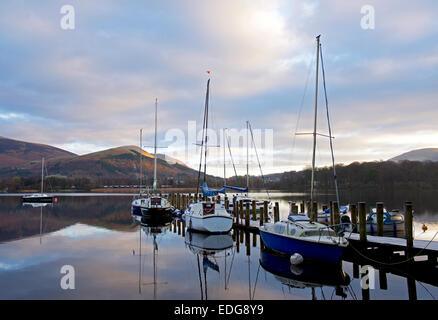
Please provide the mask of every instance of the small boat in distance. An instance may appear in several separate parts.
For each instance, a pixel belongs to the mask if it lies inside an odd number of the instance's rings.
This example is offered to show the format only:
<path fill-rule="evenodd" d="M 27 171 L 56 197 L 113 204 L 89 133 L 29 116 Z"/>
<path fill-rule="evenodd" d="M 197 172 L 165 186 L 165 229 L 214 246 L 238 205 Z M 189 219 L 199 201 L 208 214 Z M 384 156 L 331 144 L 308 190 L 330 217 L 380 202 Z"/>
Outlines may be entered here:
<path fill-rule="evenodd" d="M 154 150 L 154 177 L 153 184 L 152 193 L 147 192 L 147 194 L 142 193 L 141 187 L 142 183 L 140 182 L 140 193 L 137 199 L 133 199 L 131 206 L 131 214 L 138 216 L 149 216 L 153 217 L 162 216 L 172 216 L 172 208 L 168 200 L 164 198 L 156 192 L 157 186 L 157 105 L 158 103 L 156 98 L 155 103 L 155 127 Z M 140 130 L 140 180 L 142 179 L 142 153 L 143 148 L 142 143 L 142 130 Z"/>
<path fill-rule="evenodd" d="M 197 184 L 199 189 L 202 163 L 202 157 L 204 151 L 204 167 L 202 188 L 203 194 L 208 194 L 207 201 L 202 201 L 190 204 L 184 213 L 183 217 L 189 230 L 194 230 L 202 232 L 215 233 L 226 233 L 231 230 L 233 223 L 233 218 L 231 214 L 227 212 L 224 204 L 214 202 L 210 200 L 210 196 L 217 195 L 217 191 L 208 188 L 206 181 L 207 160 L 208 122 L 209 85 L 210 83 L 210 79 L 208 79 L 207 84 L 205 104 L 203 130 L 203 134 L 201 146 L 201 157 L 199 167 Z"/>
<path fill-rule="evenodd" d="M 42 158 L 41 173 L 41 189 L 40 193 L 35 193 L 27 195 L 22 196 L 22 202 L 25 203 L 52 203 L 53 201 L 53 197 L 47 194 L 43 193 L 44 187 L 44 157 Z"/>
<path fill-rule="evenodd" d="M 387 211 L 385 208 L 383 211 L 383 226 L 384 232 L 392 232 L 396 234 L 398 232 L 405 232 L 405 226 L 404 215 L 397 210 Z M 367 232 L 371 233 L 376 233 L 378 228 L 377 227 L 377 212 L 376 208 L 372 208 L 370 213 L 367 218 Z"/>

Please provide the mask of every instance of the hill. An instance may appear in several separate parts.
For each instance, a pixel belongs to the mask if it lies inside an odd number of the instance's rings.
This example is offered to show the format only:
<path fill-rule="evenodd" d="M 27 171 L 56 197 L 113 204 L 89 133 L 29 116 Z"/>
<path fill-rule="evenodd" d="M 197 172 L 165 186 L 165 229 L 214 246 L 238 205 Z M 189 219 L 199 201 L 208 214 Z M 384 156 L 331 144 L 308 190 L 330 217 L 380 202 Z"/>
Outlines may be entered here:
<path fill-rule="evenodd" d="M 41 169 L 41 157 L 45 156 L 48 175 L 70 178 L 86 178 L 94 180 L 128 179 L 132 181 L 138 180 L 140 168 L 140 153 L 142 157 L 143 174 L 147 177 L 152 177 L 154 156 L 136 146 L 124 146 L 79 156 L 64 150 L 46 145 L 25 142 L 1 137 L 0 142 L 0 179 L 16 177 L 26 178 L 39 176 Z M 169 162 L 157 156 L 157 169 L 159 178 L 165 178 L 174 177 L 179 179 L 194 178 L 198 172 L 190 168 L 180 161 L 172 158 Z M 163 154 L 159 156 L 168 159 Z"/>
<path fill-rule="evenodd" d="M 49 159 L 58 159 L 75 157 L 75 154 L 58 148 L 47 145 L 20 141 L 3 137 L 0 136 L 0 168 L 20 168 L 29 166 L 33 162 L 41 162 L 42 157 Z"/>
<path fill-rule="evenodd" d="M 423 149 L 418 149 L 407 152 L 392 158 L 387 161 L 401 161 L 405 160 L 414 161 L 438 161 L 438 148 L 425 148 Z"/>

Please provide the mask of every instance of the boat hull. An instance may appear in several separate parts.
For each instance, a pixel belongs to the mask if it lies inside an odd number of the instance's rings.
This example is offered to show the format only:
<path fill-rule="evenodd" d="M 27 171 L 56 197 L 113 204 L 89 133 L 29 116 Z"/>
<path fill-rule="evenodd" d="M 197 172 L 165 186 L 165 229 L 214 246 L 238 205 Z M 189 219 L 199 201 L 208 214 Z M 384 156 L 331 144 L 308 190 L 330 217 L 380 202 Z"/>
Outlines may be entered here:
<path fill-rule="evenodd" d="M 260 235 L 264 244 L 270 249 L 277 252 L 289 255 L 292 255 L 296 253 L 300 254 L 306 260 L 324 261 L 325 262 L 334 264 L 338 263 L 341 259 L 344 247 L 340 246 L 295 239 L 293 238 L 271 233 L 260 229 Z"/>
<path fill-rule="evenodd" d="M 139 206 L 132 205 L 131 210 L 132 215 L 143 217 L 165 217 L 172 216 L 172 210 L 169 208 L 146 208 Z"/>
<path fill-rule="evenodd" d="M 213 233 L 226 233 L 230 231 L 233 224 L 233 220 L 231 216 L 221 216 L 217 215 L 205 216 L 196 216 L 186 215 L 185 220 L 189 230 L 194 230 L 202 232 Z"/>
<path fill-rule="evenodd" d="M 53 197 L 22 197 L 22 202 L 27 203 L 52 203 L 53 201 Z"/>

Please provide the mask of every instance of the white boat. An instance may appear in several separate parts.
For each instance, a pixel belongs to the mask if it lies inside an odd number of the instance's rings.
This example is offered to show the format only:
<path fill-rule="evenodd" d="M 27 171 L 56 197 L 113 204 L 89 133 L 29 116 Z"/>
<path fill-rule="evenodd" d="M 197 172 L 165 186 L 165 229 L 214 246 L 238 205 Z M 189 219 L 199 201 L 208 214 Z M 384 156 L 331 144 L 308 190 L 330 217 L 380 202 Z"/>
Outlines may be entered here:
<path fill-rule="evenodd" d="M 140 191 L 139 197 L 132 201 L 131 208 L 131 214 L 138 216 L 146 216 L 159 218 L 164 216 L 168 216 L 172 215 L 173 209 L 167 199 L 156 193 L 157 183 L 157 115 L 157 98 L 155 101 L 155 128 L 154 151 L 154 177 L 153 184 L 152 193 L 145 195 Z M 142 147 L 142 130 L 140 130 L 140 179 L 142 179 L 142 153 L 141 155 Z M 142 181 L 140 181 L 140 186 L 142 185 Z"/>
<path fill-rule="evenodd" d="M 52 203 L 53 199 L 53 197 L 45 193 L 43 193 L 44 187 L 44 157 L 42 158 L 41 173 L 41 192 L 39 193 L 35 193 L 27 195 L 22 196 L 22 202 L 25 203 Z"/>
<path fill-rule="evenodd" d="M 183 216 L 189 230 L 193 230 L 211 233 L 226 233 L 231 230 L 233 223 L 233 217 L 225 208 L 224 204 L 211 201 L 202 201 L 189 205 Z M 208 123 L 209 86 L 210 84 L 210 78 L 207 82 L 205 105 L 202 142 L 201 147 L 201 159 L 199 165 L 198 184 L 198 189 L 196 193 L 199 191 L 203 151 L 204 153 L 204 167 L 202 189 L 203 194 L 209 197 L 217 195 L 218 191 L 214 190 L 208 188 L 206 182 L 207 159 Z"/>
<path fill-rule="evenodd" d="M 233 223 L 233 218 L 226 210 L 224 205 L 213 202 L 207 201 L 201 201 L 201 202 L 190 204 L 183 216 L 186 222 L 187 228 L 190 230 L 194 230 L 203 232 L 214 233 L 226 233 L 230 231 L 232 227 Z"/>

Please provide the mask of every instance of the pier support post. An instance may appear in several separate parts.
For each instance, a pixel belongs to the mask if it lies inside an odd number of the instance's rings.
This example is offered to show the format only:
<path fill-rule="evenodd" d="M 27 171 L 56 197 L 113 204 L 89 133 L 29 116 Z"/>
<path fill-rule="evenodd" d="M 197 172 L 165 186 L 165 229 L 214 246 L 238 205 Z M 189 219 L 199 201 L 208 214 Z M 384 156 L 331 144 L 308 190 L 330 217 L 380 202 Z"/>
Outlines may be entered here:
<path fill-rule="evenodd" d="M 225 208 L 228 213 L 229 211 L 229 201 L 228 197 L 225 197 Z"/>
<path fill-rule="evenodd" d="M 351 216 L 351 220 L 352 224 L 353 232 L 357 232 L 357 205 L 355 204 L 351 204 L 350 206 Z"/>
<path fill-rule="evenodd" d="M 340 220 L 339 205 L 337 201 L 334 201 L 333 204 L 333 211 L 334 223 L 336 227 L 335 228 L 335 229 L 337 232 L 340 228 L 339 223 L 340 225 Z"/>
<path fill-rule="evenodd" d="M 292 207 L 292 213 L 294 214 L 298 214 L 298 206 L 295 204 L 293 204 Z"/>
<path fill-rule="evenodd" d="M 260 216 L 259 225 L 262 226 L 263 226 L 264 222 L 264 215 L 265 215 L 264 211 L 264 207 L 261 207 L 260 210 Z"/>
<path fill-rule="evenodd" d="M 269 215 L 268 206 L 268 201 L 265 200 L 264 203 L 264 221 L 267 222 L 268 220 Z"/>
<path fill-rule="evenodd" d="M 377 202 L 376 205 L 377 223 L 377 235 L 379 236 L 383 236 L 384 232 L 383 217 L 383 212 L 384 206 L 383 202 Z"/>
<path fill-rule="evenodd" d="M 248 256 L 250 256 L 251 248 L 250 237 L 250 233 L 251 232 L 247 231 L 245 233 L 245 238 L 246 254 Z"/>
<path fill-rule="evenodd" d="M 317 210 L 318 206 L 316 201 L 314 201 L 312 206 L 312 210 L 311 221 L 317 222 L 318 220 L 318 214 Z"/>
<path fill-rule="evenodd" d="M 237 203 L 235 198 L 233 198 L 233 212 L 235 220 L 235 223 L 238 224 L 238 212 Z"/>
<path fill-rule="evenodd" d="M 334 216 L 333 201 L 331 201 L 329 202 L 330 210 L 330 217 L 329 221 L 330 223 L 328 224 L 333 225 L 335 224 Z"/>
<path fill-rule="evenodd" d="M 305 204 L 303 200 L 300 204 L 300 212 L 302 215 L 305 211 Z"/>
<path fill-rule="evenodd" d="M 407 258 L 410 258 L 413 245 L 413 217 L 412 202 L 407 201 L 409 202 L 405 202 L 405 235 L 407 248 L 406 253 Z"/>
<path fill-rule="evenodd" d="M 254 199 L 252 202 L 252 218 L 255 222 L 257 219 L 257 214 L 256 210 L 257 212 L 256 202 Z"/>
<path fill-rule="evenodd" d="M 326 212 L 324 211 L 327 210 L 328 207 L 327 204 L 323 204 L 322 207 L 322 211 Z"/>
<path fill-rule="evenodd" d="M 359 216 L 360 240 L 364 242 L 368 241 L 367 240 L 366 223 L 366 203 L 364 202 L 359 202 L 358 207 L 359 205 Z"/>
<path fill-rule="evenodd" d="M 280 221 L 279 220 L 279 203 L 277 202 L 275 202 L 274 211 L 274 222 Z M 294 207 L 296 206 L 294 205 L 293 205 Z"/>
<path fill-rule="evenodd" d="M 250 222 L 250 203 L 248 202 L 246 202 L 245 219 L 245 227 L 248 228 L 249 228 Z"/>
<path fill-rule="evenodd" d="M 244 218 L 244 213 L 243 200 L 240 200 L 239 203 L 239 212 L 240 210 L 239 214 L 240 220 L 241 222 Z"/>

